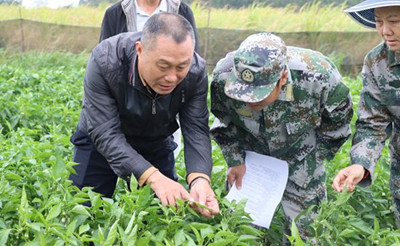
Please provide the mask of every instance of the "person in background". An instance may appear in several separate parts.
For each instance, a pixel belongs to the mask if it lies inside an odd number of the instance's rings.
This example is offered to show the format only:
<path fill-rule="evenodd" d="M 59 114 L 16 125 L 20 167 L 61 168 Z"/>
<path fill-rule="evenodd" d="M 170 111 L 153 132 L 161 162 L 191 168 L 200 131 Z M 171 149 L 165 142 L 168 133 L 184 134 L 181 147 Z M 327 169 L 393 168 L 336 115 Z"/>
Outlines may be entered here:
<path fill-rule="evenodd" d="M 180 0 L 123 0 L 114 4 L 106 10 L 105 15 L 104 15 L 101 28 L 100 41 L 123 32 L 133 32 L 142 31 L 144 24 L 151 15 L 164 12 L 178 14 L 184 17 L 192 25 L 196 42 L 195 47 L 195 51 L 199 53 L 199 45 L 197 31 L 194 18 L 193 13 L 189 6 Z"/>
<path fill-rule="evenodd" d="M 123 32 L 133 32 L 142 31 L 144 25 L 150 16 L 154 14 L 166 12 L 179 14 L 189 21 L 193 28 L 195 40 L 195 51 L 199 54 L 199 44 L 196 26 L 192 11 L 188 5 L 179 0 L 123 0 L 116 3 L 107 9 L 103 18 L 100 37 L 100 41 Z M 174 152 L 175 157 L 179 154 L 181 149 L 181 131 L 178 129 L 173 135 L 175 142 L 178 146 Z"/>
<path fill-rule="evenodd" d="M 371 175 L 374 171 L 377 162 L 385 145 L 385 141 L 390 138 L 389 147 L 391 159 L 390 180 L 390 188 L 392 193 L 394 214 L 400 228 L 400 1 L 387 1 L 368 0 L 345 10 L 354 20 L 367 27 L 376 29 L 383 41 L 365 56 L 362 72 L 363 85 L 358 108 L 358 118 L 356 124 L 356 130 L 353 140 L 350 154 L 351 158 L 351 165 L 339 171 L 333 181 L 332 188 L 341 193 L 346 185 L 348 191 L 352 192 L 357 184 L 367 187 L 371 182 Z"/>
<path fill-rule="evenodd" d="M 88 186 L 107 197 L 113 196 L 118 176 L 128 181 L 132 174 L 140 186 L 149 184 L 163 205 L 176 205 L 176 199 L 196 201 L 210 208 L 210 211 L 192 204 L 202 215 L 209 217 L 219 212 L 219 207 L 210 183 L 210 178 L 212 166 L 210 138 L 209 134 L 207 100 L 208 83 L 205 61 L 193 51 L 195 43 L 193 29 L 189 22 L 179 15 L 167 13 L 152 15 L 146 23 L 142 32 L 130 32 L 120 34 L 105 40 L 94 48 L 88 63 L 84 80 L 84 92 L 82 109 L 77 129 L 70 141 L 75 145 L 73 161 L 79 164 L 74 166 L 76 173 L 69 176 L 74 185 L 80 188 Z M 185 162 L 190 193 L 177 181 L 173 151 L 176 147 L 171 135 L 178 127 L 175 116 L 180 113 L 180 124 L 183 133 Z"/>
<path fill-rule="evenodd" d="M 235 183 L 239 190 L 242 185 L 242 179 L 246 172 L 245 151 L 252 151 L 287 161 L 289 165 L 289 177 L 281 203 L 286 219 L 286 233 L 290 234 L 291 223 L 301 211 L 313 205 L 318 205 L 326 196 L 326 174 L 323 159 L 332 159 L 338 150 L 351 134 L 350 123 L 353 114 L 351 97 L 348 88 L 343 84 L 341 76 L 332 62 L 320 53 L 311 50 L 288 46 L 278 37 L 269 33 L 260 33 L 249 36 L 236 51 L 231 52 L 218 62 L 213 74 L 211 86 L 211 111 L 221 123 L 211 129 L 212 136 L 220 146 L 228 166 L 227 177 L 230 186 Z M 311 236 L 306 227 L 311 221 L 309 216 L 303 216 L 296 222 L 301 237 L 305 240 Z M 310 217 L 317 215 L 315 210 Z"/>

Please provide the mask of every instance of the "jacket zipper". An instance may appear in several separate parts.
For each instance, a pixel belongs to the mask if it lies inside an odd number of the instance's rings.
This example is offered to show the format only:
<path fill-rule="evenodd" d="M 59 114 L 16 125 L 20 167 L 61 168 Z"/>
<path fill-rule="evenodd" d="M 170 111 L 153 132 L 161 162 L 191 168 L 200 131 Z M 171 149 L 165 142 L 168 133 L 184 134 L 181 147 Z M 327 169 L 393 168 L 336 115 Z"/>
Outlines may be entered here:
<path fill-rule="evenodd" d="M 145 94 L 147 96 L 152 100 L 152 104 L 151 109 L 152 115 L 155 115 L 157 113 L 156 108 L 156 99 L 158 98 L 158 94 L 154 95 L 156 96 L 150 95 L 151 92 L 148 90 L 147 89 L 147 93 L 141 90 L 139 90 L 140 92 Z"/>
<path fill-rule="evenodd" d="M 152 114 L 155 115 L 156 113 L 156 103 L 155 98 L 152 98 Z"/>

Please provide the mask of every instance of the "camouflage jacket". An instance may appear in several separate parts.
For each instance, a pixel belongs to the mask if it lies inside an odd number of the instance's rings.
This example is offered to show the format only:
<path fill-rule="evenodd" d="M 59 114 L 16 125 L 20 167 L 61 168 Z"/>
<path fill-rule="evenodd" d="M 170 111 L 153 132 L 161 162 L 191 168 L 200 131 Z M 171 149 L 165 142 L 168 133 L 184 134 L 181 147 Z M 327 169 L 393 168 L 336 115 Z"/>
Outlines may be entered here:
<path fill-rule="evenodd" d="M 353 141 L 353 146 L 351 150 L 351 155 L 352 163 L 362 165 L 372 173 L 373 173 L 377 161 L 385 144 L 385 140 L 391 137 L 390 146 L 391 153 L 400 157 L 400 65 L 400 52 L 389 51 L 388 47 L 382 43 L 369 52 L 365 59 L 362 74 L 363 82 L 363 86 L 360 98 L 358 112 L 358 119 L 356 125 L 356 132 Z"/>
<path fill-rule="evenodd" d="M 211 87 L 211 111 L 219 120 L 219 124 L 214 124 L 211 133 L 213 138 L 220 146 L 228 165 L 233 166 L 243 164 L 246 149 L 288 161 L 289 165 L 289 174 L 294 182 L 301 186 L 305 187 L 315 175 L 325 174 L 323 163 L 323 159 L 331 159 L 340 147 L 351 134 L 350 123 L 353 113 L 351 96 L 348 89 L 342 82 L 342 78 L 333 63 L 319 52 L 289 46 L 287 51 L 289 72 L 288 79 L 277 101 L 270 105 L 260 112 L 251 111 L 244 102 L 234 100 L 226 96 L 224 92 L 225 82 L 232 68 L 234 52 L 228 53 L 226 57 L 219 61 L 214 71 Z"/>

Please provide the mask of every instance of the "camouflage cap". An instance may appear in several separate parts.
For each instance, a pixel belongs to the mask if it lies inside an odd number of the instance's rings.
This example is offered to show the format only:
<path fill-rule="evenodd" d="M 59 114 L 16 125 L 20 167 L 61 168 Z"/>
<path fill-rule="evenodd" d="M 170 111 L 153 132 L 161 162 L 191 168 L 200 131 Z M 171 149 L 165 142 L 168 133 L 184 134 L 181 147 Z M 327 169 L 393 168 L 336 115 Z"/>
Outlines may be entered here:
<path fill-rule="evenodd" d="M 257 102 L 261 101 L 270 95 L 285 70 L 287 61 L 286 52 L 286 46 L 282 39 L 270 33 L 260 33 L 251 35 L 243 41 L 234 55 L 234 65 L 230 75 L 225 84 L 225 94 L 230 97 L 237 100 L 247 102 Z"/>

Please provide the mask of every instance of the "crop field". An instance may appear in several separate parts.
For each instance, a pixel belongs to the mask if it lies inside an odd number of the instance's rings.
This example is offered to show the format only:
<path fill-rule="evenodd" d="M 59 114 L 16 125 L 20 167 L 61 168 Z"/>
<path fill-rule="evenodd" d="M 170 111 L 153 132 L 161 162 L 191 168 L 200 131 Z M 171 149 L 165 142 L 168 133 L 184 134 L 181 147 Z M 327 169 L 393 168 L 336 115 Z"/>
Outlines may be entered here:
<path fill-rule="evenodd" d="M 103 198 L 88 188 L 79 191 L 67 178 L 73 170 L 73 147 L 69 140 L 76 127 L 80 113 L 83 90 L 83 80 L 88 54 L 54 53 L 29 52 L 25 53 L 14 53 L 0 48 L 0 246 L 92 245 L 152 245 L 189 246 L 208 245 L 212 246 L 235 245 L 281 245 L 283 218 L 282 209 L 278 208 L 269 230 L 251 227 L 251 218 L 244 211 L 244 202 L 230 203 L 224 198 L 227 193 L 225 186 L 226 165 L 219 147 L 213 142 L 213 167 L 212 185 L 220 203 L 221 213 L 210 219 L 200 217 L 185 202 L 181 202 L 179 208 L 162 206 L 149 187 L 129 190 L 128 185 L 120 179 L 113 199 Z M 331 162 L 326 162 L 327 171 L 328 200 L 318 207 L 319 215 L 311 225 L 317 245 L 349 245 L 370 246 L 400 245 L 400 231 L 396 226 L 392 210 L 392 198 L 389 189 L 389 155 L 386 147 L 373 176 L 373 184 L 366 188 L 357 187 L 356 192 L 337 194 L 330 186 L 337 171 L 349 164 L 350 141 L 347 141 Z M 301 8 L 291 4 L 284 8 L 274 8 L 255 5 L 245 9 L 208 9 L 203 5 L 195 3 L 191 5 L 198 27 L 212 27 L 232 29 L 248 29 L 277 32 L 328 31 L 368 31 L 352 21 L 343 13 L 344 5 L 324 7 L 318 4 L 311 4 Z M 108 6 L 71 8 L 55 10 L 43 9 L 26 9 L 0 4 L 0 20 L 21 18 L 60 24 L 99 27 L 105 10 Z M 352 92 L 355 113 L 361 87 L 361 78 L 344 77 L 345 82 Z M 184 163 L 182 152 L 177 158 L 177 171 L 181 182 L 186 188 Z M 293 235 L 286 235 L 294 245 L 311 245 L 300 240 L 293 226 Z M 133 178 L 129 187 L 138 187 Z M 352 122 L 353 133 L 356 114 Z M 215 119 L 210 114 L 210 123 Z M 93 206 L 85 206 L 89 201 Z"/>
<path fill-rule="evenodd" d="M 277 32 L 318 31 L 367 31 L 367 30 L 349 19 L 343 11 L 346 8 L 344 4 L 336 6 L 323 6 L 318 3 L 311 3 L 300 8 L 295 5 L 288 5 L 284 8 L 275 8 L 267 6 L 254 5 L 248 8 L 236 9 L 231 9 L 227 8 L 221 9 L 209 9 L 204 5 L 195 2 L 191 5 L 194 15 L 197 27 L 210 27 L 230 29 L 249 29 L 262 31 Z M 18 6 L 0 5 L 0 20 L 15 19 L 21 18 L 58 24 L 84 26 L 89 26 L 100 27 L 104 13 L 108 5 L 101 5 L 98 7 L 81 6 L 77 8 L 67 8 L 54 10 L 45 8 L 31 9 L 19 8 Z"/>
<path fill-rule="evenodd" d="M 96 245 L 231 245 L 280 245 L 283 234 L 282 230 L 283 216 L 281 209 L 278 210 L 269 230 L 260 230 L 251 226 L 251 220 L 244 210 L 244 203 L 230 204 L 225 198 L 226 192 L 224 185 L 226 166 L 218 146 L 213 142 L 213 171 L 212 184 L 219 201 L 221 213 L 208 220 L 199 216 L 183 201 L 179 208 L 162 206 L 149 187 L 130 191 L 126 183 L 119 180 L 113 199 L 101 199 L 100 195 L 87 188 L 80 190 L 71 185 L 68 176 L 74 164 L 72 160 L 73 149 L 69 139 L 77 124 L 82 100 L 82 81 L 88 54 L 81 54 L 32 52 L 21 54 L 10 53 L 4 50 L 0 50 L 0 169 L 0 245 L 87 245 L 92 242 Z M 320 214 L 311 226 L 319 245 L 400 245 L 400 230 L 396 230 L 388 181 L 389 156 L 386 149 L 373 176 L 374 184 L 367 188 L 359 188 L 352 194 L 338 194 L 330 188 L 332 179 L 337 171 L 349 163 L 349 140 L 332 161 L 326 163 L 328 171 L 328 200 L 318 208 Z M 361 86 L 360 78 L 345 78 L 346 83 L 352 91 L 356 109 Z M 182 183 L 185 175 L 181 154 L 177 160 L 178 167 L 177 171 Z M 288 236 L 294 245 L 308 245 L 310 242 L 303 242 L 294 234 Z M 133 178 L 130 187 L 138 187 Z M 91 207 L 84 206 L 86 202 L 91 202 Z"/>

